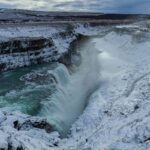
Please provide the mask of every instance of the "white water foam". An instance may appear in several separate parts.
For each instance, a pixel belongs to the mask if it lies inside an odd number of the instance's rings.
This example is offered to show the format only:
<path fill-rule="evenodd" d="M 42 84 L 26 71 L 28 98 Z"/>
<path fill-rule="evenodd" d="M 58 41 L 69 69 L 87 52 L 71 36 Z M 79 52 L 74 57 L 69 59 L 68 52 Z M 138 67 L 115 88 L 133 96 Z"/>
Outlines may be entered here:
<path fill-rule="evenodd" d="M 99 52 L 94 47 L 94 43 L 90 42 L 86 42 L 81 48 L 80 53 L 81 51 L 81 63 L 79 67 L 74 67 L 75 72 L 71 73 L 70 73 L 68 69 L 62 64 L 54 71 L 49 71 L 49 73 L 54 75 L 55 76 L 58 83 L 57 87 L 57 91 L 53 94 L 43 103 L 43 107 L 39 115 L 42 116 L 46 117 L 50 123 L 51 124 L 63 135 L 65 135 L 68 131 L 71 126 L 71 125 L 78 117 L 83 111 L 87 103 L 88 98 L 90 94 L 94 91 L 99 84 L 100 73 L 100 69 L 98 56 Z"/>

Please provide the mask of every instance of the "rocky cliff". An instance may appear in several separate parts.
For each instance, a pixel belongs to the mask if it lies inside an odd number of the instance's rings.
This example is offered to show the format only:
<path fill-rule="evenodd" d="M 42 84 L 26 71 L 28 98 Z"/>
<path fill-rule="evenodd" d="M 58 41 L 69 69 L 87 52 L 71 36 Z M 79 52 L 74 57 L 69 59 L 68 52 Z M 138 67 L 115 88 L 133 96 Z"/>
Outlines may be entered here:
<path fill-rule="evenodd" d="M 72 43 L 80 38 L 77 32 L 75 32 L 75 28 L 79 25 L 83 25 L 83 28 L 87 28 L 89 26 L 93 27 L 98 26 L 105 26 L 110 25 L 108 26 L 119 24 L 125 24 L 132 23 L 138 20 L 138 21 L 150 18 L 150 15 L 140 15 L 114 14 L 92 13 L 79 13 L 47 12 L 39 12 L 20 10 L 5 10 L 1 9 L 0 12 L 0 71 L 4 71 L 17 68 L 18 67 L 24 67 L 29 65 L 42 63 L 56 61 L 59 59 L 62 60 L 61 56 L 62 57 L 72 49 L 73 49 Z M 83 32 L 79 35 L 84 34 Z"/>

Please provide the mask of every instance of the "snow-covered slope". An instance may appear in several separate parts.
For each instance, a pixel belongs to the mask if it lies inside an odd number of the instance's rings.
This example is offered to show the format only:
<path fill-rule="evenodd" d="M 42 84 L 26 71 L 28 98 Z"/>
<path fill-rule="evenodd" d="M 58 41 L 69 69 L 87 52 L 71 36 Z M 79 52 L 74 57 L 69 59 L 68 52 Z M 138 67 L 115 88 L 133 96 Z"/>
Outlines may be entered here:
<path fill-rule="evenodd" d="M 83 114 L 76 123 L 72 126 L 72 135 L 70 139 L 65 142 L 70 144 L 70 149 L 81 149 L 104 150 L 134 150 L 132 149 L 141 150 L 145 150 L 149 149 L 149 145 L 150 133 L 149 129 L 150 119 L 149 113 L 150 101 L 149 88 L 150 78 L 150 65 L 149 67 L 150 61 L 149 52 L 150 44 L 150 33 L 145 32 L 135 31 L 130 34 L 124 33 L 126 34 L 112 32 L 108 33 L 104 38 L 96 38 L 91 40 L 95 43 L 95 47 L 101 51 L 101 53 L 99 56 L 101 68 L 101 81 L 100 88 L 96 92 L 92 94 L 90 98 L 89 103 Z"/>

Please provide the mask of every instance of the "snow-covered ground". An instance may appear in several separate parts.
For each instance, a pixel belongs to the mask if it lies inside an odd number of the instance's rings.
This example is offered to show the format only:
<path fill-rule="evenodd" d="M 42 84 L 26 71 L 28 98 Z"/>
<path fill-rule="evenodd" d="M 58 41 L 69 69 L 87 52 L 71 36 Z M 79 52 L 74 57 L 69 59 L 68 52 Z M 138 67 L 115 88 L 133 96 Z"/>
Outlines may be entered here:
<path fill-rule="evenodd" d="M 149 95 L 150 87 L 150 33 L 147 24 L 148 23 L 131 25 L 117 26 L 109 28 L 99 27 L 83 29 L 83 25 L 78 25 L 75 32 L 91 36 L 87 44 L 89 55 L 91 55 L 95 51 L 97 51 L 98 60 L 96 65 L 97 69 L 100 73 L 99 77 L 92 78 L 90 83 L 97 81 L 100 77 L 100 84 L 96 91 L 90 95 L 87 106 L 82 114 L 71 127 L 71 133 L 68 138 L 60 139 L 57 132 L 48 133 L 49 125 L 45 130 L 41 126 L 43 119 L 36 117 L 31 117 L 24 114 L 1 112 L 0 119 L 0 135 L 2 140 L 0 140 L 0 147 L 6 149 L 12 145 L 15 150 L 15 147 L 22 147 L 23 149 L 30 150 L 36 149 L 41 150 L 45 149 L 50 150 L 118 150 L 146 150 L 150 149 L 150 93 Z M 94 67 L 90 65 L 92 63 L 91 59 L 87 61 L 87 66 Z M 81 87 L 86 88 L 87 87 L 86 82 Z M 37 128 L 37 122 L 42 122 L 39 126 Z M 92 67 L 90 72 L 86 74 L 88 75 L 93 71 Z"/>
<path fill-rule="evenodd" d="M 103 38 L 96 38 L 91 40 L 95 43 L 95 48 L 99 49 L 102 52 L 99 54 L 101 73 L 101 81 L 100 88 L 94 93 L 90 96 L 89 104 L 82 115 L 77 122 L 73 125 L 72 130 L 72 136 L 66 143 L 70 143 L 70 148 L 75 149 L 110 150 L 130 150 L 134 149 L 138 150 L 144 150 L 149 149 L 149 140 L 150 132 L 149 128 L 150 118 L 149 113 L 150 101 L 149 103 L 150 97 L 149 93 L 150 87 L 149 85 L 150 81 L 150 65 L 149 67 L 150 61 L 149 52 L 150 44 L 149 33 L 140 33 L 140 31 L 136 31 L 136 33 L 126 34 L 118 34 L 114 32 L 110 32 Z"/>

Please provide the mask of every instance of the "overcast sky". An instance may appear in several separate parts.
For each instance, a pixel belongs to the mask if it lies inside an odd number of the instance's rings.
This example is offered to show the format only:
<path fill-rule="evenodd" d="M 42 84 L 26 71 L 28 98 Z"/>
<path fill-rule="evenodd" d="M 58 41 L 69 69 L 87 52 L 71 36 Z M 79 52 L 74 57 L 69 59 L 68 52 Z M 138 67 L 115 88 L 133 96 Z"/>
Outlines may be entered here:
<path fill-rule="evenodd" d="M 28 9 L 35 10 L 54 11 L 85 11 L 104 12 L 125 13 L 146 13 L 150 14 L 150 0 L 0 0 L 0 8 L 9 8 Z"/>

